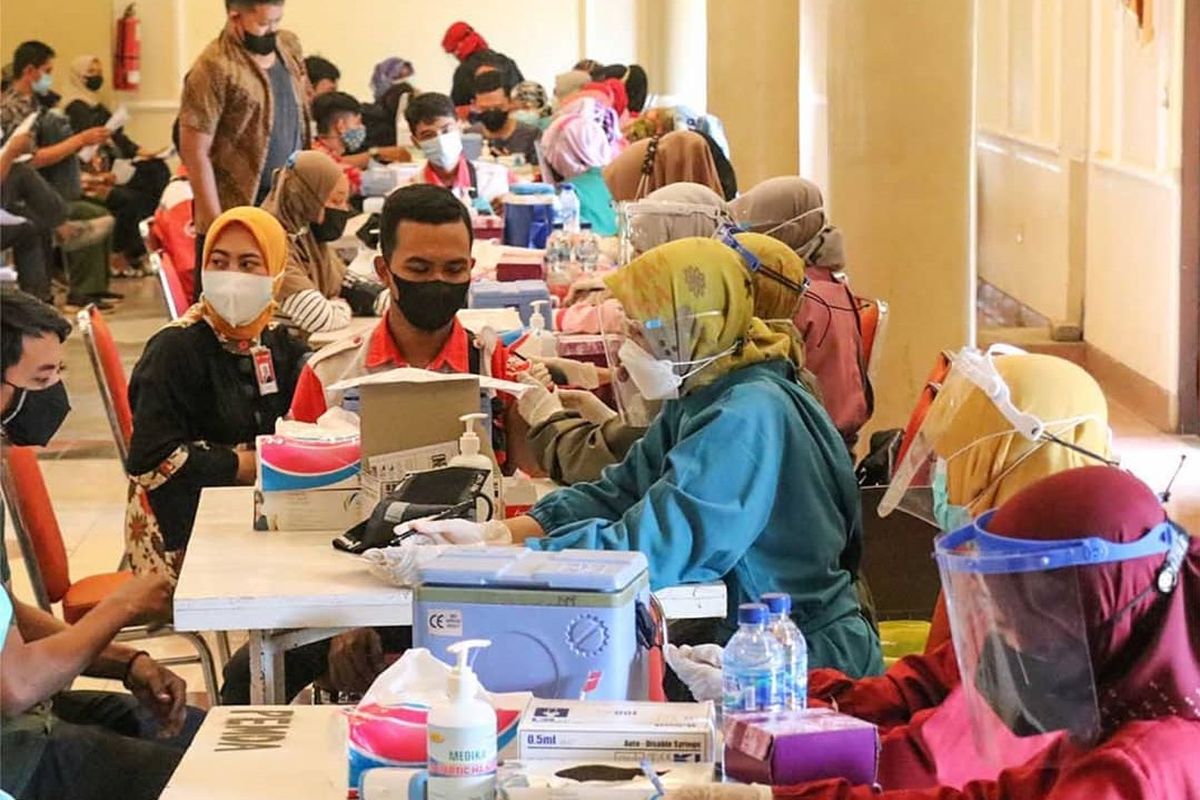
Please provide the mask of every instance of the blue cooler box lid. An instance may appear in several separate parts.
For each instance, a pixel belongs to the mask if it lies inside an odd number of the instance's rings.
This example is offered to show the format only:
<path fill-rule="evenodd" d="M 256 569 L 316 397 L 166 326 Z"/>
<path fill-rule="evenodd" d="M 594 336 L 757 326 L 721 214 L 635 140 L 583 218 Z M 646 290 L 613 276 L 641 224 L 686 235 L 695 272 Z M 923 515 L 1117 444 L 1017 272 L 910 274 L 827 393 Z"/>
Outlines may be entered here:
<path fill-rule="evenodd" d="M 509 547 L 491 547 L 446 551 L 418 570 L 421 583 L 448 586 L 569 590 L 603 592 L 620 592 L 647 571 L 648 564 L 644 554 L 637 552 L 570 550 L 546 552 Z"/>

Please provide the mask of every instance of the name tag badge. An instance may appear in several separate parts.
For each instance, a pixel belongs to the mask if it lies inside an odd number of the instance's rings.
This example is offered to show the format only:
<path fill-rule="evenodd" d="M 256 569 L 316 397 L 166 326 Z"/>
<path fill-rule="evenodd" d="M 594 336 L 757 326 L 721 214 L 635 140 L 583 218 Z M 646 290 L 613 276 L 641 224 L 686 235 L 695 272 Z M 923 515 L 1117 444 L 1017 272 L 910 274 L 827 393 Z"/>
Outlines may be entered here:
<path fill-rule="evenodd" d="M 256 346 L 251 351 L 254 367 L 254 372 L 260 395 L 265 396 L 275 394 L 279 391 L 271 352 L 269 348 L 262 346 Z"/>

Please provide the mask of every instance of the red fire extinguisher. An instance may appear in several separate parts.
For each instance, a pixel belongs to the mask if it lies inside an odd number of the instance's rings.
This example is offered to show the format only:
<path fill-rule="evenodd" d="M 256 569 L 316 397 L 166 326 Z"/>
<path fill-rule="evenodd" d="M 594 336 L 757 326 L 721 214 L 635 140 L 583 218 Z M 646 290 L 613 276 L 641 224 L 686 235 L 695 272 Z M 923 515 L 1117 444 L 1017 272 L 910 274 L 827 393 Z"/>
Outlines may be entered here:
<path fill-rule="evenodd" d="M 117 23 L 114 75 L 114 88 L 127 91 L 137 89 L 140 83 L 140 22 L 136 14 L 135 3 L 130 3 Z"/>

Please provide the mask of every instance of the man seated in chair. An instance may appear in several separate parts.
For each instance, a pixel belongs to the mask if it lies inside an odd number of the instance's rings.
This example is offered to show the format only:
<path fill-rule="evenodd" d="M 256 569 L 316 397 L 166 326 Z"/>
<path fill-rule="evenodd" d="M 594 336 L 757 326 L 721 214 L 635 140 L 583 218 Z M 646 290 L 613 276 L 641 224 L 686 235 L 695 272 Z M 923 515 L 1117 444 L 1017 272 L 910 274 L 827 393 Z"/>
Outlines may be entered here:
<path fill-rule="evenodd" d="M 4 637 L 0 649 L 0 795 L 25 799 L 158 798 L 203 718 L 201 712 L 186 707 L 186 683 L 143 651 L 112 642 L 118 631 L 129 625 L 165 619 L 171 611 L 171 586 L 164 576 L 143 576 L 126 581 L 72 626 L 46 612 L 13 598 L 9 588 L 10 572 L 2 543 L 3 510 L 0 505 L 0 627 Z M 60 373 L 65 354 L 63 344 L 72 327 L 55 310 L 30 295 L 8 288 L 0 290 L 0 360 L 3 382 L 0 394 L 0 446 L 43 446 L 54 436 L 70 408 Z M 121 680 L 130 693 L 65 691 L 79 675 Z"/>

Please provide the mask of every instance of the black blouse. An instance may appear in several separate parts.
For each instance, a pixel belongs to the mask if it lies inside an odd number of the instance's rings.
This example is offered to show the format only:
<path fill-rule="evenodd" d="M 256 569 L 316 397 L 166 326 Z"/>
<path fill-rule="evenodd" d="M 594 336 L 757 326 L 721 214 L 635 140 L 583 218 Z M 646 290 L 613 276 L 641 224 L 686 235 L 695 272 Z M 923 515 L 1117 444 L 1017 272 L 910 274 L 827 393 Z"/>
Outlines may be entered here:
<path fill-rule="evenodd" d="M 203 487 L 235 485 L 237 462 L 234 446 L 253 443 L 256 436 L 273 433 L 276 420 L 287 414 L 301 369 L 308 356 L 307 346 L 287 334 L 283 328 L 267 329 L 262 336 L 262 343 L 271 350 L 279 391 L 262 397 L 254 376 L 252 356 L 234 354 L 224 348 L 208 324 L 201 321 L 183 326 L 167 326 L 150 339 L 132 374 L 129 391 L 134 427 L 127 467 L 128 474 L 135 477 L 154 472 L 180 448 L 187 452 L 186 462 L 163 483 L 149 492 L 150 505 L 159 524 L 167 551 L 186 547 Z"/>

